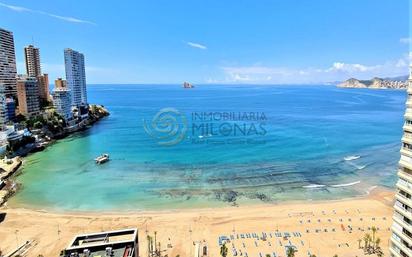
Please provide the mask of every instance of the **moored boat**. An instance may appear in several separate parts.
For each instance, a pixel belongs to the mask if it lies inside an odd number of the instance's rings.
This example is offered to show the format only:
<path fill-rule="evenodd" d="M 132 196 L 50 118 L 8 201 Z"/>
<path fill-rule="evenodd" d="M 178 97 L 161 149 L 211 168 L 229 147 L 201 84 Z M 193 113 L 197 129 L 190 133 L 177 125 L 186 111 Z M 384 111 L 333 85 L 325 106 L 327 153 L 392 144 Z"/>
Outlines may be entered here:
<path fill-rule="evenodd" d="M 101 164 L 106 162 L 109 161 L 109 154 L 103 154 L 101 155 L 96 158 L 95 159 L 96 164 Z"/>

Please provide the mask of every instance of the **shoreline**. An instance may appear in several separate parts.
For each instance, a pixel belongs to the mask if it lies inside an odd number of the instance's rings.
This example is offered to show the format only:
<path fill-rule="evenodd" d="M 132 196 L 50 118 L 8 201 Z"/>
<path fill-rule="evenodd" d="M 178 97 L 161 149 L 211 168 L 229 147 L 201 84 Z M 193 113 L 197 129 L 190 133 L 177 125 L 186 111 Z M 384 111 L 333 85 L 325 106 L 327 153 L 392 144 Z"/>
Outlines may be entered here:
<path fill-rule="evenodd" d="M 375 187 L 365 194 L 356 196 L 337 199 L 320 199 L 312 200 L 314 199 L 300 200 L 280 200 L 268 203 L 260 202 L 252 203 L 252 202 L 240 205 L 233 206 L 231 205 L 207 207 L 190 208 L 178 208 L 174 209 L 169 207 L 160 209 L 144 210 L 127 210 L 123 211 L 103 210 L 92 211 L 88 210 L 79 210 L 69 211 L 56 208 L 39 208 L 27 206 L 28 207 L 9 206 L 8 203 L 0 207 L 0 211 L 9 209 L 21 211 L 61 215 L 76 216 L 83 216 L 106 215 L 110 216 L 127 215 L 138 215 L 157 214 L 161 213 L 166 214 L 174 214 L 180 212 L 193 212 L 193 213 L 205 211 L 218 210 L 231 210 L 239 208 L 245 208 L 250 207 L 257 208 L 261 208 L 277 206 L 283 206 L 305 204 L 317 204 L 336 203 L 349 201 L 373 199 L 379 198 L 383 194 L 391 194 L 395 195 L 395 189 L 391 190 L 388 188 L 381 186 L 373 186 Z"/>
<path fill-rule="evenodd" d="M 96 105 L 92 104 L 94 105 L 89 105 L 89 107 L 93 106 L 99 108 L 98 112 L 91 114 L 88 118 L 84 120 L 82 126 L 79 122 L 77 129 L 73 130 L 69 130 L 69 128 L 62 134 L 56 134 L 54 138 L 51 138 L 44 143 L 42 143 L 40 147 L 35 144 L 31 146 L 26 146 L 12 153 L 12 158 L 9 159 L 13 161 L 10 165 L 10 167 L 6 166 L 2 169 L 5 171 L 6 175 L 2 177 L 7 186 L 0 190 L 1 194 L 8 197 L 0 198 L 0 208 L 7 205 L 9 199 L 13 197 L 20 189 L 22 185 L 16 181 L 16 177 L 20 175 L 20 172 L 24 166 L 25 158 L 33 154 L 44 151 L 55 144 L 62 140 L 81 132 L 86 131 L 89 129 L 102 119 L 110 115 L 110 113 L 106 110 L 104 106 L 100 105 Z M 15 166 L 14 160 L 18 162 Z"/>
<path fill-rule="evenodd" d="M 240 233 L 246 233 L 266 231 L 299 232 L 303 236 L 289 238 L 299 249 L 296 257 L 307 256 L 307 250 L 319 256 L 325 256 L 337 254 L 341 257 L 365 256 L 362 250 L 357 248 L 357 240 L 363 237 L 365 233 L 370 233 L 370 227 L 375 226 L 379 229 L 377 234 L 382 240 L 382 248 L 386 254 L 388 248 L 387 243 L 390 236 L 390 228 L 392 221 L 393 203 L 395 192 L 382 189 L 377 189 L 372 191 L 370 195 L 353 199 L 291 202 L 248 206 L 179 210 L 148 211 L 125 213 L 90 212 L 86 213 L 70 212 L 60 213 L 28 209 L 8 207 L 0 207 L 0 213 L 5 217 L 0 222 L 0 240 L 6 252 L 12 251 L 16 246 L 16 239 L 36 242 L 30 250 L 30 255 L 57 256 L 76 234 L 105 231 L 128 228 L 138 228 L 139 234 L 141 256 L 145 256 L 146 248 L 146 235 L 151 235 L 157 231 L 159 241 L 164 246 L 170 242 L 174 247 L 165 250 L 169 256 L 191 256 L 193 246 L 192 242 L 205 241 L 208 245 L 211 256 L 218 256 L 219 248 L 217 241 L 219 236 Z M 247 245 L 249 255 L 257 256 L 259 251 L 266 253 L 264 242 L 257 241 L 259 248 L 249 243 L 254 241 L 241 240 Z M 272 250 L 283 256 L 284 252 L 283 247 L 273 245 Z M 232 241 L 238 249 L 242 247 L 239 240 Z M 347 244 L 353 247 L 340 247 Z"/>

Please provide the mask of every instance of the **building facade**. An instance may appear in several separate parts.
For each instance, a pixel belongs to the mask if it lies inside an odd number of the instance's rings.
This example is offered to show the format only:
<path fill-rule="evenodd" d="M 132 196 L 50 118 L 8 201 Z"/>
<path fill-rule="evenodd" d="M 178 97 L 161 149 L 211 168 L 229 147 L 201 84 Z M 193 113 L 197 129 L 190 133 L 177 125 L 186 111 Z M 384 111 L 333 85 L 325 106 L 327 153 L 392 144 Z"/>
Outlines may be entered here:
<path fill-rule="evenodd" d="M 40 50 L 32 45 L 30 45 L 24 48 L 24 49 L 26 68 L 26 72 L 28 76 L 33 77 L 37 77 L 41 75 L 40 53 Z"/>
<path fill-rule="evenodd" d="M 15 119 L 16 111 L 16 103 L 14 99 L 12 98 L 6 98 L 6 110 L 7 120 L 9 121 L 13 121 Z"/>
<path fill-rule="evenodd" d="M 405 121 L 403 128 L 404 134 L 403 132 L 401 151 L 401 157 L 399 163 L 398 173 L 399 179 L 396 185 L 397 191 L 395 199 L 394 211 L 391 242 L 390 249 L 390 255 L 393 257 L 397 257 L 412 256 L 412 71 L 408 80 L 409 85 L 407 91 L 408 95 L 406 104 Z"/>
<path fill-rule="evenodd" d="M 37 77 L 39 85 L 39 99 L 42 104 L 49 102 L 50 98 L 49 89 L 49 81 L 48 74 L 43 74 Z"/>
<path fill-rule="evenodd" d="M 64 50 L 65 68 L 66 78 L 68 87 L 71 92 L 72 105 L 77 106 L 86 105 L 87 103 L 86 79 L 85 70 L 84 56 L 83 54 L 68 48 Z"/>
<path fill-rule="evenodd" d="M 34 116 L 40 114 L 39 95 L 39 90 L 38 81 L 35 77 L 30 77 L 20 76 L 17 81 L 17 94 L 19 106 L 19 113 L 28 117 Z"/>
<path fill-rule="evenodd" d="M 16 78 L 17 74 L 16 65 L 15 49 L 14 42 L 13 33 L 9 31 L 0 28 L 0 83 L 5 86 L 5 90 L 6 96 L 10 96 L 15 98 L 17 97 L 16 84 Z"/>
<path fill-rule="evenodd" d="M 4 84 L 0 84 L 0 131 L 3 131 L 5 128 L 8 121 L 7 115 L 6 96 L 6 92 Z"/>
<path fill-rule="evenodd" d="M 67 88 L 67 81 L 62 79 L 63 78 L 57 78 L 55 81 L 55 88 Z"/>
<path fill-rule="evenodd" d="M 53 91 L 53 104 L 55 108 L 57 113 L 61 115 L 66 121 L 71 119 L 72 117 L 72 113 L 71 108 L 72 104 L 71 97 L 71 93 L 69 89 L 67 87 L 65 81 L 61 79 L 57 79 L 55 82 L 55 87 Z"/>

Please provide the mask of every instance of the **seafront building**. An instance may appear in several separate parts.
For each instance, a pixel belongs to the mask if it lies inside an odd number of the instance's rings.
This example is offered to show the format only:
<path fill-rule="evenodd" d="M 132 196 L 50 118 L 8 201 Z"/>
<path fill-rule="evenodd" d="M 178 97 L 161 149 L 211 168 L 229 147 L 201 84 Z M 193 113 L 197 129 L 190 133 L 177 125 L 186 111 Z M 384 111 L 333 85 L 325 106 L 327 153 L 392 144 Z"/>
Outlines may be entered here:
<path fill-rule="evenodd" d="M 6 112 L 7 120 L 9 121 L 13 121 L 15 119 L 16 111 L 16 101 L 14 99 L 10 98 L 6 98 Z"/>
<path fill-rule="evenodd" d="M 75 237 L 69 245 L 63 252 L 64 254 L 60 257 L 79 257 L 100 256 L 123 257 L 139 257 L 139 250 L 138 233 L 137 229 L 123 229 L 125 230 L 120 230 L 79 235 Z"/>
<path fill-rule="evenodd" d="M 0 28 L 0 84 L 4 84 L 6 96 L 11 96 L 15 98 L 17 93 L 16 88 L 16 78 L 17 74 L 16 65 L 15 49 L 14 42 L 13 33 L 4 29 Z"/>
<path fill-rule="evenodd" d="M 46 103 L 50 100 L 49 91 L 49 83 L 48 74 L 42 74 L 41 69 L 40 52 L 39 48 L 34 47 L 33 45 L 26 46 L 24 49 L 26 68 L 26 72 L 29 77 L 34 77 L 38 79 L 39 91 L 39 99 L 42 104 Z"/>
<path fill-rule="evenodd" d="M 7 112 L 6 97 L 5 88 L 4 84 L 0 84 L 0 131 L 4 130 L 6 125 L 8 121 Z"/>
<path fill-rule="evenodd" d="M 66 78 L 68 87 L 71 92 L 71 98 L 73 106 L 79 106 L 86 105 L 87 103 L 86 78 L 85 71 L 84 54 L 68 48 L 64 50 L 65 68 Z"/>
<path fill-rule="evenodd" d="M 49 101 L 50 100 L 49 87 L 49 81 L 48 74 L 44 74 L 37 77 L 38 81 L 39 89 L 39 99 L 41 103 L 44 103 Z"/>
<path fill-rule="evenodd" d="M 61 115 L 66 121 L 72 118 L 71 103 L 72 105 L 71 97 L 71 93 L 69 89 L 68 89 L 66 85 L 66 81 L 60 78 L 56 80 L 55 81 L 55 87 L 53 91 L 53 104 L 55 108 L 57 113 Z"/>
<path fill-rule="evenodd" d="M 412 71 L 409 78 L 407 93 L 408 95 L 406 104 L 405 121 L 403 128 L 404 132 L 402 139 L 401 155 L 398 172 L 399 179 L 396 185 L 397 190 L 394 208 L 390 254 L 393 257 L 399 257 L 412 256 Z"/>
<path fill-rule="evenodd" d="M 34 116 L 40 114 L 39 95 L 39 90 L 38 81 L 35 77 L 19 76 L 17 83 L 17 94 L 19 105 L 18 110 L 19 108 L 19 113 L 28 117 Z"/>
<path fill-rule="evenodd" d="M 67 88 L 67 81 L 62 79 L 63 78 L 57 78 L 55 81 L 55 88 Z"/>
<path fill-rule="evenodd" d="M 26 67 L 26 71 L 28 76 L 33 77 L 37 77 L 41 75 L 41 71 L 40 54 L 40 50 L 32 45 L 28 46 L 24 48 Z"/>

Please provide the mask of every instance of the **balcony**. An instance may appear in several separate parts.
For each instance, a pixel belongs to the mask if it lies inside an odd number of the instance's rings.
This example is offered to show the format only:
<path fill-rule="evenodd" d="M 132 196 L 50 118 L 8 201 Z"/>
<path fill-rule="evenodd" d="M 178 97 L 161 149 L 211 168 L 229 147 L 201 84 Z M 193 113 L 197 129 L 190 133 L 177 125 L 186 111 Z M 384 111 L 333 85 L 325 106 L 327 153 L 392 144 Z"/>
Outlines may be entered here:
<path fill-rule="evenodd" d="M 391 252 L 392 256 L 397 257 L 401 257 L 400 253 L 399 253 L 391 247 L 390 248 L 390 254 Z"/>
<path fill-rule="evenodd" d="M 412 169 L 412 160 L 407 160 L 409 159 L 401 156 L 401 160 L 399 161 L 399 165 L 406 168 L 411 169 Z"/>
<path fill-rule="evenodd" d="M 391 226 L 393 227 L 391 228 L 394 233 L 404 241 L 408 243 L 410 246 L 412 243 L 412 239 L 395 226 Z M 409 256 L 412 256 L 412 250 L 410 249 L 401 242 L 401 241 L 394 237 L 392 237 L 392 241 L 397 243 L 397 245 L 401 245 L 403 248 L 400 247 L 404 252 L 409 253 Z"/>
<path fill-rule="evenodd" d="M 404 255 L 399 252 L 398 253 L 399 249 L 406 254 L 408 255 L 406 256 L 411 256 L 412 252 L 400 242 L 393 237 L 391 237 L 391 240 L 392 244 L 398 248 L 397 251 L 392 246 L 390 249 L 393 254 L 394 252 L 396 257 L 397 256 L 403 257 Z"/>
<path fill-rule="evenodd" d="M 412 174 L 410 174 L 406 172 L 400 168 L 398 171 L 397 175 L 401 178 L 412 184 Z M 401 164 L 401 166 L 405 166 L 403 165 Z M 410 164 L 411 166 L 412 164 L 412 163 Z"/>
<path fill-rule="evenodd" d="M 402 147 L 400 151 L 401 154 L 404 155 L 411 157 L 412 157 L 412 150 L 404 147 Z"/>
<path fill-rule="evenodd" d="M 412 132 L 412 124 L 405 122 L 403 128 L 403 130 L 407 131 Z M 406 112 L 405 115 L 406 117 Z"/>
<path fill-rule="evenodd" d="M 405 133 L 402 138 L 402 142 L 409 143 L 407 144 L 412 144 L 412 138 L 409 134 L 405 135 L 407 134 Z"/>
<path fill-rule="evenodd" d="M 400 214 L 396 212 L 395 211 L 393 218 L 394 221 L 398 223 L 403 227 L 410 231 L 412 230 L 412 225 L 408 223 L 405 220 L 404 222 L 404 217 Z"/>
<path fill-rule="evenodd" d="M 399 193 L 398 192 L 395 196 L 397 200 L 409 206 L 412 206 L 412 199 L 409 199 Z M 399 188 L 403 190 L 404 192 L 405 190 L 401 187 L 403 186 L 398 186 L 397 184 L 398 188 Z"/>
<path fill-rule="evenodd" d="M 412 213 L 407 210 L 400 205 L 400 203 L 396 202 L 394 206 L 395 210 L 396 210 L 401 214 L 407 218 L 411 220 L 412 220 Z"/>

